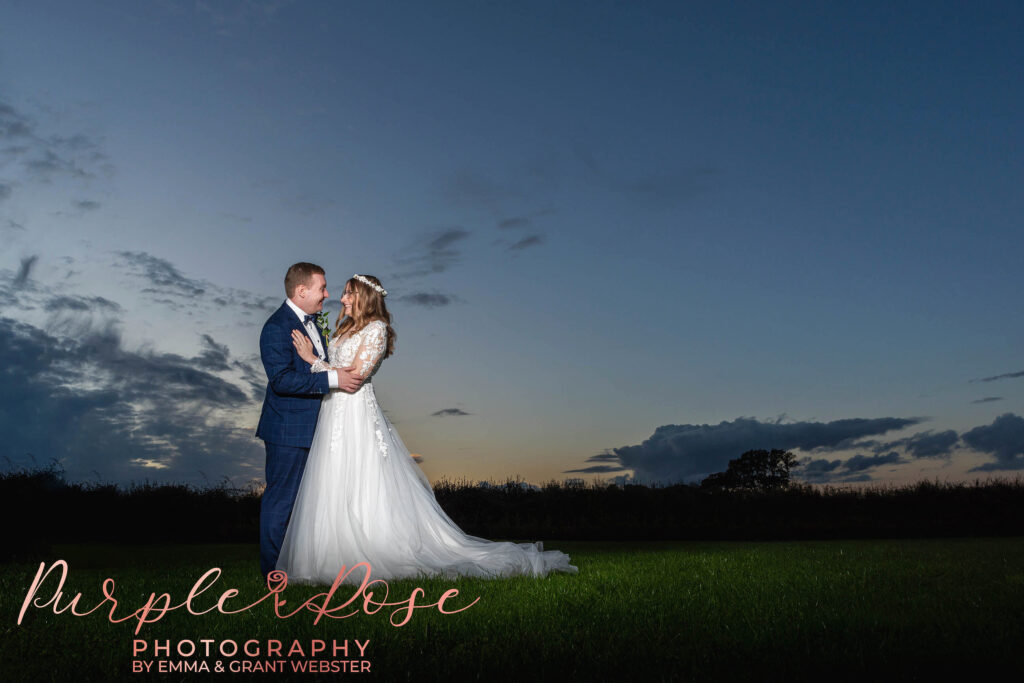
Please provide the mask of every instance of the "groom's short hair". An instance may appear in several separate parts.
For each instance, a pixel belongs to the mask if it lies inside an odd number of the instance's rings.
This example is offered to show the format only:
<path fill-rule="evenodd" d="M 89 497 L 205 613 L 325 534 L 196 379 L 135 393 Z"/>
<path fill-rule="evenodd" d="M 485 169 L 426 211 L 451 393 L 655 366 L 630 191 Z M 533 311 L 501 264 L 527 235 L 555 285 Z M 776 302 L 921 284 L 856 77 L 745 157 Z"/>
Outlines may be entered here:
<path fill-rule="evenodd" d="M 317 265 L 306 262 L 300 262 L 292 265 L 288 270 L 285 277 L 285 288 L 287 297 L 291 298 L 299 285 L 309 285 L 314 274 L 326 275 L 324 269 Z"/>

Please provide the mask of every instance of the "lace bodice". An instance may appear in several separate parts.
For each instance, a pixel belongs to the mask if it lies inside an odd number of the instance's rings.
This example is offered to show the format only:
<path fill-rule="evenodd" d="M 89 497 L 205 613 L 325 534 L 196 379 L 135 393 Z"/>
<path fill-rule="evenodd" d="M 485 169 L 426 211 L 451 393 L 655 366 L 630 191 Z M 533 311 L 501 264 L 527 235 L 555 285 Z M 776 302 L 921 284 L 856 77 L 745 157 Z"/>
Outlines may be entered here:
<path fill-rule="evenodd" d="M 328 363 L 318 359 L 312 365 L 311 372 L 321 372 L 334 368 L 355 367 L 357 373 L 365 377 L 367 382 L 378 369 L 387 345 L 387 327 L 383 321 L 375 320 L 345 338 L 336 338 L 331 340 L 328 347 Z"/>

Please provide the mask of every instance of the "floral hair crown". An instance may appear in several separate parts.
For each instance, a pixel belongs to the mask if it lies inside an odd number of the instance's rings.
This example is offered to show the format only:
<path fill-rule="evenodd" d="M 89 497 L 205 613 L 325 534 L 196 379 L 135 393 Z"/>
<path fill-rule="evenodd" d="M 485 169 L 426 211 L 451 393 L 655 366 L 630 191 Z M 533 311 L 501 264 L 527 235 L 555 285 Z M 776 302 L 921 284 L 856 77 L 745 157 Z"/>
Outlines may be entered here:
<path fill-rule="evenodd" d="M 353 278 L 365 284 L 375 290 L 383 296 L 386 297 L 388 292 L 379 285 L 374 283 L 364 276 L 359 274 L 354 274 Z"/>

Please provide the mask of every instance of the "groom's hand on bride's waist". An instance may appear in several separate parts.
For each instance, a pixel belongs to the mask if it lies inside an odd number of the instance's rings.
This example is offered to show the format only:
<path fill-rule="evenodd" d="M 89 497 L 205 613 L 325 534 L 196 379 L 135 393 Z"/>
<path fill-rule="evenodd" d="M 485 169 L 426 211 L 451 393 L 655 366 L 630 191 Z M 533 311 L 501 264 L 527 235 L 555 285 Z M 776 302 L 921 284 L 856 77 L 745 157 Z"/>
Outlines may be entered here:
<path fill-rule="evenodd" d="M 355 366 L 351 366 L 336 370 L 338 379 L 338 388 L 348 393 L 352 393 L 359 389 L 365 379 L 355 371 Z"/>

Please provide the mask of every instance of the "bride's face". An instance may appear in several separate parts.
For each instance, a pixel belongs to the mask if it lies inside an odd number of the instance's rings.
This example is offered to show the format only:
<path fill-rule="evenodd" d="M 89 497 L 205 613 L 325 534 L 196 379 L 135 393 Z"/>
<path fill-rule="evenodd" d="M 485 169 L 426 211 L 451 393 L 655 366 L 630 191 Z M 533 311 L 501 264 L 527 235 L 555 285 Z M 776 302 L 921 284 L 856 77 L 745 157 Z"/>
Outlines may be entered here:
<path fill-rule="evenodd" d="M 353 308 L 357 294 L 352 290 L 351 285 L 347 284 L 341 298 L 342 310 L 345 316 L 353 317 Z"/>

